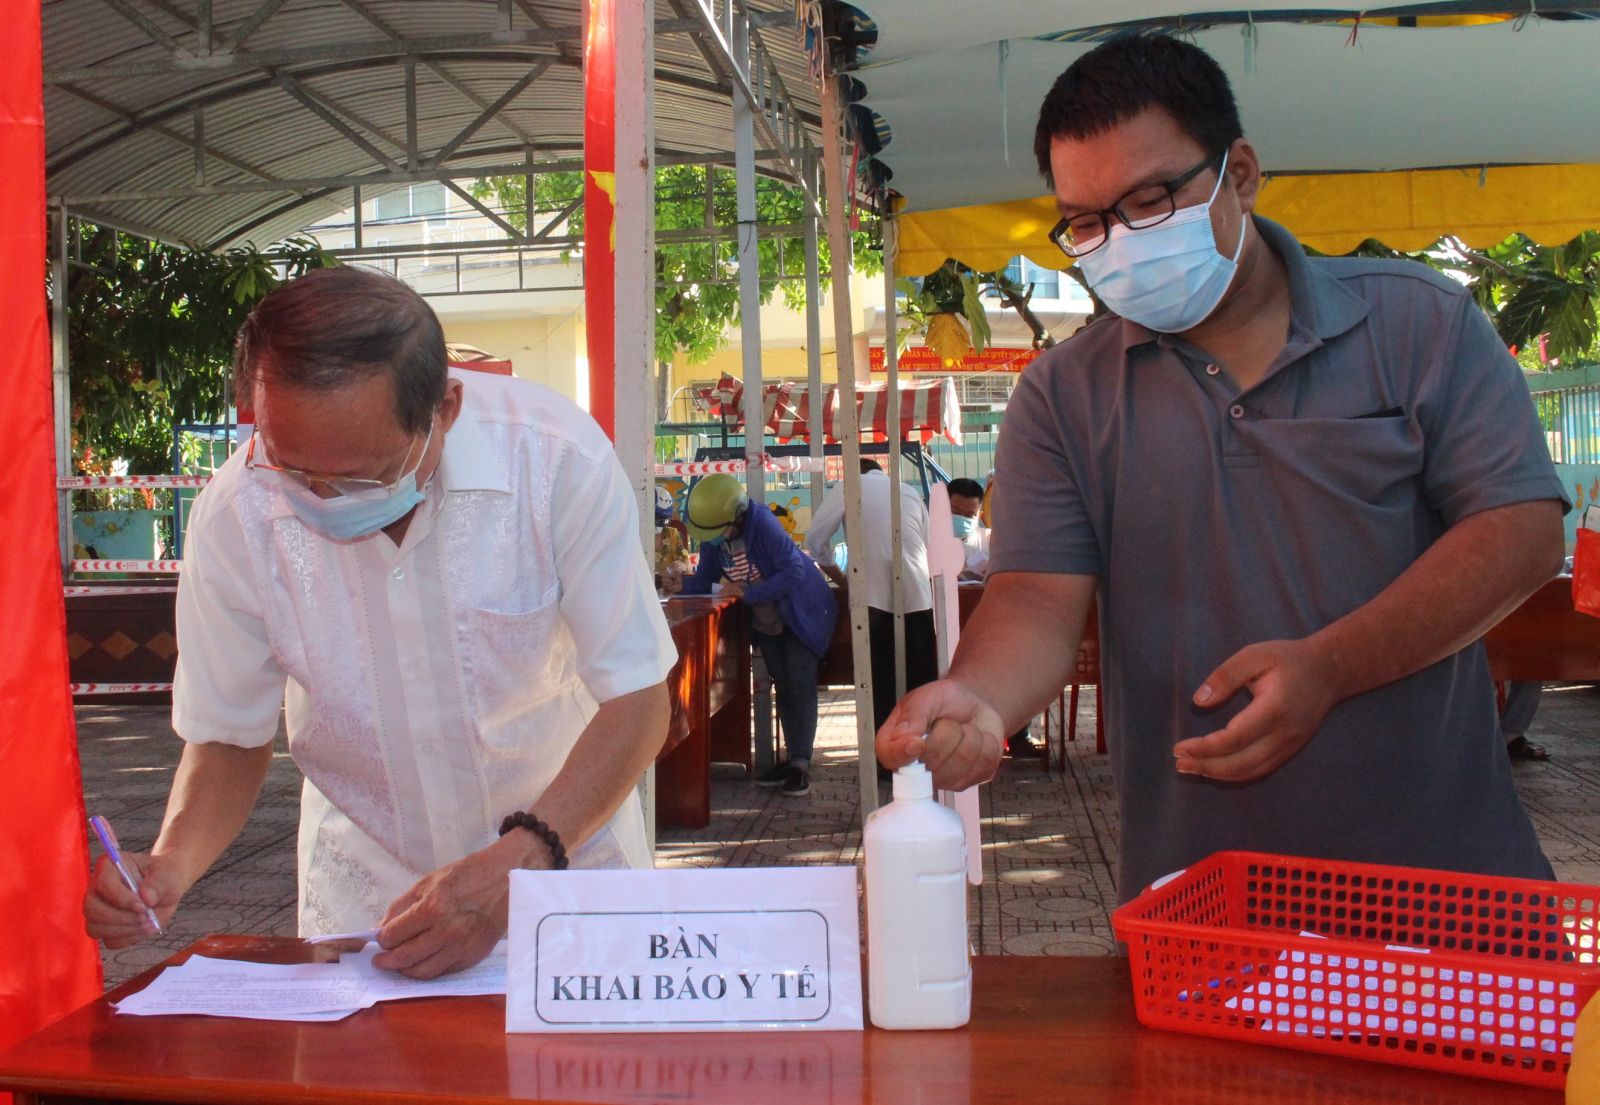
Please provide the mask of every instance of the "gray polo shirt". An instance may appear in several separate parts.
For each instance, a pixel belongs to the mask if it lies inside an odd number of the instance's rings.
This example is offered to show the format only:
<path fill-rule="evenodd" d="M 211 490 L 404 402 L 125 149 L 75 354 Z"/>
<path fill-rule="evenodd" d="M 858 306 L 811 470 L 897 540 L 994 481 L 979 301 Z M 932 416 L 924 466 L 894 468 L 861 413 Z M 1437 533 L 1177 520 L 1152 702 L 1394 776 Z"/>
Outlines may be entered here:
<path fill-rule="evenodd" d="M 1241 849 L 1543 878 L 1552 873 L 1515 793 L 1496 721 L 1494 695 L 1481 642 L 1406 679 L 1337 704 L 1306 748 L 1270 776 L 1248 784 L 1225 784 L 1176 773 L 1170 748 L 1179 741 L 1221 729 L 1249 700 L 1245 691 L 1217 710 L 1195 710 L 1190 695 L 1216 666 L 1248 643 L 1305 637 L 1375 597 L 1455 522 L 1475 512 L 1527 500 L 1564 499 L 1521 374 L 1483 313 L 1460 286 L 1420 264 L 1362 259 L 1309 259 L 1285 229 L 1258 217 L 1254 223 L 1288 268 L 1293 314 L 1289 339 L 1261 382 L 1244 392 L 1197 347 L 1113 316 L 1096 322 L 1028 366 L 1008 407 L 998 448 L 991 570 L 1086 574 L 1098 576 L 1105 721 L 1121 812 L 1119 891 L 1125 901 L 1154 879 L 1221 849 Z"/>

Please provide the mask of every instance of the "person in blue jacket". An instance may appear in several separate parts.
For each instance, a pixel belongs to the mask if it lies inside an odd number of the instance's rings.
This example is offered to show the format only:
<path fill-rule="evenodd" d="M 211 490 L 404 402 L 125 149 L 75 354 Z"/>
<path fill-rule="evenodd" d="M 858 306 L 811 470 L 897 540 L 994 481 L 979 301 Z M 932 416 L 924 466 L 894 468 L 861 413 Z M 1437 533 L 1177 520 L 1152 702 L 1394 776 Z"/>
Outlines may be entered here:
<path fill-rule="evenodd" d="M 749 612 L 753 641 L 760 651 L 776 688 L 777 708 L 787 750 L 787 760 L 755 780 L 761 786 L 780 786 L 784 795 L 797 796 L 809 793 L 811 759 L 817 722 L 817 669 L 830 641 L 837 612 L 835 597 L 818 565 L 799 548 L 769 509 L 752 509 L 742 483 L 731 475 L 716 474 L 702 478 L 690 491 L 684 519 L 690 535 L 700 541 L 698 569 L 681 583 L 684 594 L 708 594 L 720 580 L 723 594 L 741 598 Z"/>

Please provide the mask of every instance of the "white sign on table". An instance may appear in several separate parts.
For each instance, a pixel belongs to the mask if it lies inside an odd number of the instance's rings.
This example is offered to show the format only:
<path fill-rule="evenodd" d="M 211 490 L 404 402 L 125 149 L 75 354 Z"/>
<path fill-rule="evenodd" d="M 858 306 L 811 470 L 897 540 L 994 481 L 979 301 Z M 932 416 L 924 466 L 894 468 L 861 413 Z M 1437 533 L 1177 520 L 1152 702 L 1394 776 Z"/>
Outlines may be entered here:
<path fill-rule="evenodd" d="M 517 871 L 511 874 L 506 1028 L 508 1032 L 630 1032 L 861 1029 L 862 1011 L 856 871 L 852 866 L 697 870 Z"/>

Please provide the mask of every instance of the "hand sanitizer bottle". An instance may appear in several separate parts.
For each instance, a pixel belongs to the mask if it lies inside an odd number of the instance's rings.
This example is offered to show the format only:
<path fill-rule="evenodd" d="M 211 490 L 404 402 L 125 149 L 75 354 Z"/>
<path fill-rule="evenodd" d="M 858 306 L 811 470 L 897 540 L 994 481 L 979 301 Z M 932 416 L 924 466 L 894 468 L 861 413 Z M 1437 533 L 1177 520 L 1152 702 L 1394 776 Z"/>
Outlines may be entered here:
<path fill-rule="evenodd" d="M 945 1029 L 964 1025 L 970 1017 L 971 977 L 966 913 L 967 893 L 964 831 L 960 816 L 934 799 L 931 773 L 918 761 L 896 771 L 893 781 L 893 801 L 867 818 L 864 838 L 870 1020 L 878 1027 L 889 1029 Z"/>

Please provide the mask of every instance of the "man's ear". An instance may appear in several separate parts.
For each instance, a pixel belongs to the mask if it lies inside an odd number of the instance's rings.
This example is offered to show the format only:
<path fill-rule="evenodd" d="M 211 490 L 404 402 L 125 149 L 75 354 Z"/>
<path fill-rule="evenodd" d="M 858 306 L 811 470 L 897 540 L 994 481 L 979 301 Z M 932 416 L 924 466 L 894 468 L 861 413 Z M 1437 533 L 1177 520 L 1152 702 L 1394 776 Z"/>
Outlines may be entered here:
<path fill-rule="evenodd" d="M 440 417 L 443 431 L 447 432 L 459 416 L 463 407 L 464 386 L 461 380 L 452 377 L 447 380 L 446 392 L 440 408 Z"/>
<path fill-rule="evenodd" d="M 1259 157 L 1248 139 L 1240 138 L 1235 141 L 1230 148 L 1226 170 L 1240 201 L 1242 212 L 1249 213 L 1254 210 L 1260 192 L 1261 176 Z"/>

